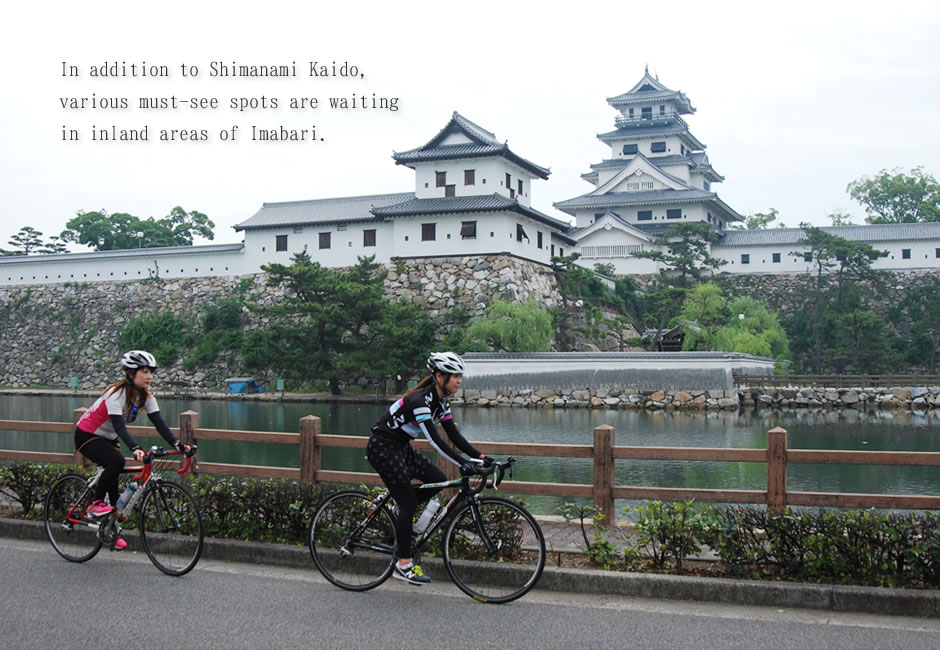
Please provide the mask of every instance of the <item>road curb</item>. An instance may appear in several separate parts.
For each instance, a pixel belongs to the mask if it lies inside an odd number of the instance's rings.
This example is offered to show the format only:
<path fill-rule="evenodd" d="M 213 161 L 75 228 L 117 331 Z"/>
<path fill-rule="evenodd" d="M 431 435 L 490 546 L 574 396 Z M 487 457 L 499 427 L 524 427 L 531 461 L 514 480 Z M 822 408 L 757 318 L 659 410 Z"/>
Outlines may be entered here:
<path fill-rule="evenodd" d="M 619 572 L 585 569 L 570 569 L 547 566 L 538 584 L 540 590 L 586 594 L 617 595 L 630 597 L 693 601 L 788 608 L 795 608 L 892 615 L 940 617 L 940 591 L 809 584 Z M 307 547 L 210 538 L 206 537 L 203 558 L 223 561 L 242 562 L 313 570 L 314 566 Z M 39 540 L 47 539 L 42 522 L 0 518 L 0 537 Z"/>

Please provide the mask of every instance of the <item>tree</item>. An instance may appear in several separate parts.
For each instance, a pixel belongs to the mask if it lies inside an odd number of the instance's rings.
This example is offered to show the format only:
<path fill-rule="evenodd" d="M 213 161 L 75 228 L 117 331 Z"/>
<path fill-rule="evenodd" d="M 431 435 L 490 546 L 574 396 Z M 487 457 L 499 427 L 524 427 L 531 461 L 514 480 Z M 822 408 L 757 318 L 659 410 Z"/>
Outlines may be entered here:
<path fill-rule="evenodd" d="M 718 234 L 708 223 L 671 224 L 662 234 L 651 241 L 660 250 L 638 251 L 633 256 L 655 260 L 678 274 L 678 278 L 672 284 L 683 287 L 689 287 L 692 279 L 700 280 L 707 271 L 716 270 L 727 262 L 710 256 L 710 245 L 720 240 Z"/>
<path fill-rule="evenodd" d="M 688 351 L 701 350 L 707 351 L 715 349 L 714 344 L 715 336 L 720 328 L 727 322 L 727 304 L 720 288 L 715 283 L 703 283 L 688 291 L 679 319 L 684 329 L 683 349 Z"/>
<path fill-rule="evenodd" d="M 922 167 L 914 167 L 909 174 L 905 174 L 898 167 L 891 171 L 883 170 L 873 178 L 862 177 L 848 184 L 847 191 L 852 198 L 860 203 L 865 209 L 867 214 L 866 221 L 872 224 L 928 222 L 940 221 L 940 185 L 932 175 L 924 173 Z"/>
<path fill-rule="evenodd" d="M 433 340 L 433 326 L 428 318 L 414 317 L 414 311 L 390 303 L 382 296 L 384 275 L 372 257 L 359 259 L 357 264 L 347 270 L 328 269 L 313 261 L 305 251 L 293 256 L 291 265 L 273 264 L 261 266 L 266 273 L 268 286 L 284 288 L 285 294 L 283 304 L 252 308 L 268 317 L 270 324 L 267 330 L 254 332 L 246 339 L 243 349 L 247 365 L 255 369 L 278 369 L 290 378 L 303 382 L 326 379 L 332 394 L 340 394 L 339 379 L 354 376 L 367 376 L 376 379 L 397 372 L 408 374 L 422 367 L 428 352 L 427 347 Z"/>
<path fill-rule="evenodd" d="M 87 212 L 79 211 L 76 217 L 66 223 L 66 229 L 61 234 L 62 240 L 89 246 L 99 251 L 137 248 L 141 246 L 145 248 L 192 245 L 194 235 L 212 240 L 214 223 L 202 213 L 195 211 L 188 212 L 177 206 L 164 218 L 157 220 L 150 218 L 144 220 L 126 213 L 109 213 L 105 210 Z"/>
<path fill-rule="evenodd" d="M 774 208 L 770 208 L 768 212 L 764 213 L 758 212 L 748 216 L 744 224 L 736 224 L 731 226 L 732 229 L 742 230 L 767 229 L 770 224 L 777 219 L 779 215 L 778 210 Z M 778 223 L 778 227 L 782 228 L 786 226 L 782 223 Z"/>
<path fill-rule="evenodd" d="M 60 254 L 68 252 L 66 244 L 58 237 L 53 235 L 49 237 L 48 241 L 44 243 L 42 247 L 37 251 L 41 254 Z"/>
<path fill-rule="evenodd" d="M 792 256 L 809 257 L 813 270 L 810 283 L 796 299 L 807 304 L 806 308 L 795 310 L 795 314 L 787 330 L 794 334 L 796 349 L 806 353 L 810 347 L 807 364 L 811 364 L 816 374 L 822 374 L 824 365 L 831 365 L 839 372 L 846 366 L 828 353 L 839 340 L 839 329 L 859 321 L 839 321 L 840 317 L 855 309 L 863 309 L 866 297 L 859 289 L 858 281 L 864 279 L 877 281 L 877 274 L 870 269 L 873 262 L 888 253 L 877 250 L 862 242 L 849 241 L 826 232 L 803 222 L 804 240 L 809 251 L 791 251 Z M 872 340 L 872 345 L 882 345 L 885 339 Z M 830 342 L 824 355 L 824 340 Z M 830 277 L 836 278 L 836 286 L 832 286 Z"/>
<path fill-rule="evenodd" d="M 7 254 L 16 255 L 28 255 L 42 246 L 42 233 L 29 226 L 24 226 L 14 235 L 10 239 L 8 243 L 15 248 L 11 251 Z"/>
<path fill-rule="evenodd" d="M 732 300 L 727 307 L 728 321 L 715 335 L 715 348 L 729 352 L 738 352 L 771 357 L 781 361 L 789 359 L 790 353 L 788 337 L 776 314 L 768 310 L 765 304 L 758 300 L 748 297 L 739 297 Z"/>
<path fill-rule="evenodd" d="M 827 215 L 827 217 L 831 222 L 832 226 L 846 226 L 857 225 L 852 222 L 852 215 L 847 212 L 836 210 Z"/>
<path fill-rule="evenodd" d="M 534 300 L 521 304 L 495 300 L 485 311 L 482 318 L 472 323 L 465 333 L 465 339 L 470 342 L 482 343 L 492 350 L 500 352 L 542 352 L 549 351 L 554 334 L 551 315 L 548 310 L 538 306 Z"/>

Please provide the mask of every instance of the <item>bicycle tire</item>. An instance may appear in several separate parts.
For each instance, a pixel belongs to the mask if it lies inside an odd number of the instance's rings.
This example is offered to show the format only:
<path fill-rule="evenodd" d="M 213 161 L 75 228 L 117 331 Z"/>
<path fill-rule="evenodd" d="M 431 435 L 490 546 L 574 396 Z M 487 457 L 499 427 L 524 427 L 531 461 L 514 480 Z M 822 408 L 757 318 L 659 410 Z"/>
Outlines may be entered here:
<path fill-rule="evenodd" d="M 74 473 L 68 473 L 57 478 L 50 489 L 44 501 L 43 516 L 46 533 L 55 550 L 66 560 L 79 563 L 88 561 L 98 553 L 102 545 L 97 533 L 97 528 L 88 524 L 76 523 L 74 519 L 79 519 L 91 498 L 91 491 L 86 492 L 87 477 Z M 73 514 L 71 522 L 69 519 L 69 513 Z M 84 496 L 83 502 L 78 502 Z"/>
<path fill-rule="evenodd" d="M 481 522 L 487 535 L 497 548 L 493 553 L 487 550 L 471 512 L 471 504 L 466 504 L 449 520 L 444 539 L 444 565 L 454 583 L 464 592 L 479 601 L 490 603 L 508 603 L 523 596 L 535 586 L 543 571 L 546 558 L 546 550 L 543 532 L 534 518 L 526 509 L 511 500 L 498 497 L 484 497 L 477 501 Z"/>
<path fill-rule="evenodd" d="M 190 492 L 183 486 L 174 482 L 161 480 L 148 490 L 142 501 L 139 517 L 139 529 L 141 544 L 150 559 L 158 569 L 171 576 L 183 576 L 194 568 L 203 552 L 204 532 L 200 511 Z"/>
<path fill-rule="evenodd" d="M 384 506 L 371 520 L 366 521 L 376 504 L 375 499 L 364 492 L 356 490 L 347 490 L 330 495 L 318 507 L 311 521 L 308 538 L 308 542 L 312 558 L 318 569 L 329 582 L 343 589 L 354 591 L 365 591 L 379 586 L 391 575 L 397 543 L 393 517 Z"/>

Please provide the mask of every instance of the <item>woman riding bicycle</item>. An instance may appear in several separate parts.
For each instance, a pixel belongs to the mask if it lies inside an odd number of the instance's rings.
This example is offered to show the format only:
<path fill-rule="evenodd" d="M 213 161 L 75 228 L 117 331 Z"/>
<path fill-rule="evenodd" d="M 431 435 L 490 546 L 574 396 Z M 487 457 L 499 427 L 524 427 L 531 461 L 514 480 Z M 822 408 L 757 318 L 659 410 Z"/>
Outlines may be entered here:
<path fill-rule="evenodd" d="M 469 469 L 469 462 L 463 459 L 439 434 L 434 421 L 439 421 L 451 442 L 471 458 L 480 459 L 489 465 L 492 461 L 477 450 L 462 436 L 453 421 L 448 398 L 460 388 L 465 368 L 463 360 L 453 352 L 432 353 L 426 363 L 431 374 L 389 407 L 388 411 L 373 426 L 367 449 L 367 459 L 379 474 L 398 506 L 396 529 L 398 539 L 397 560 L 393 573 L 394 578 L 413 584 L 422 585 L 431 581 L 413 561 L 411 544 L 412 520 L 419 504 L 417 494 L 411 483 L 411 479 L 418 479 L 423 483 L 435 483 L 447 480 L 444 473 L 410 445 L 411 440 L 423 435 L 441 456 L 464 469 Z M 422 502 L 431 498 L 436 492 L 422 489 Z"/>
<path fill-rule="evenodd" d="M 136 461 L 143 460 L 145 452 L 129 433 L 125 425 L 135 420 L 140 410 L 144 411 L 162 437 L 182 453 L 188 449 L 174 435 L 162 417 L 156 400 L 149 390 L 157 364 L 152 354 L 141 350 L 133 350 L 124 354 L 120 362 L 124 370 L 124 378 L 109 386 L 77 422 L 75 433 L 75 446 L 84 456 L 105 468 L 97 484 L 93 502 L 87 509 L 87 514 L 93 517 L 100 517 L 110 514 L 117 502 L 119 476 L 125 465 L 125 459 L 120 450 L 119 438 L 130 448 Z M 115 548 L 120 551 L 126 547 L 126 541 L 118 538 Z M 105 493 L 109 496 L 111 506 L 103 501 Z"/>

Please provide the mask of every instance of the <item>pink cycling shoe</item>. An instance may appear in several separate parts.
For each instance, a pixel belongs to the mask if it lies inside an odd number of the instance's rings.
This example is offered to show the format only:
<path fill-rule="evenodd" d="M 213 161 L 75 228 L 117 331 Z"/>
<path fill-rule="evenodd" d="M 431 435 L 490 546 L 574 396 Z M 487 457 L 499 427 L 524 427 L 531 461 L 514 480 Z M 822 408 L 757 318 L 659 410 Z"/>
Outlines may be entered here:
<path fill-rule="evenodd" d="M 100 517 L 111 513 L 114 509 L 112 506 L 107 504 L 101 500 L 97 500 L 88 506 L 87 510 L 87 514 L 93 517 Z"/>
<path fill-rule="evenodd" d="M 127 546 L 127 545 L 126 541 L 122 538 L 118 538 L 113 549 L 119 551 L 124 550 Z"/>

